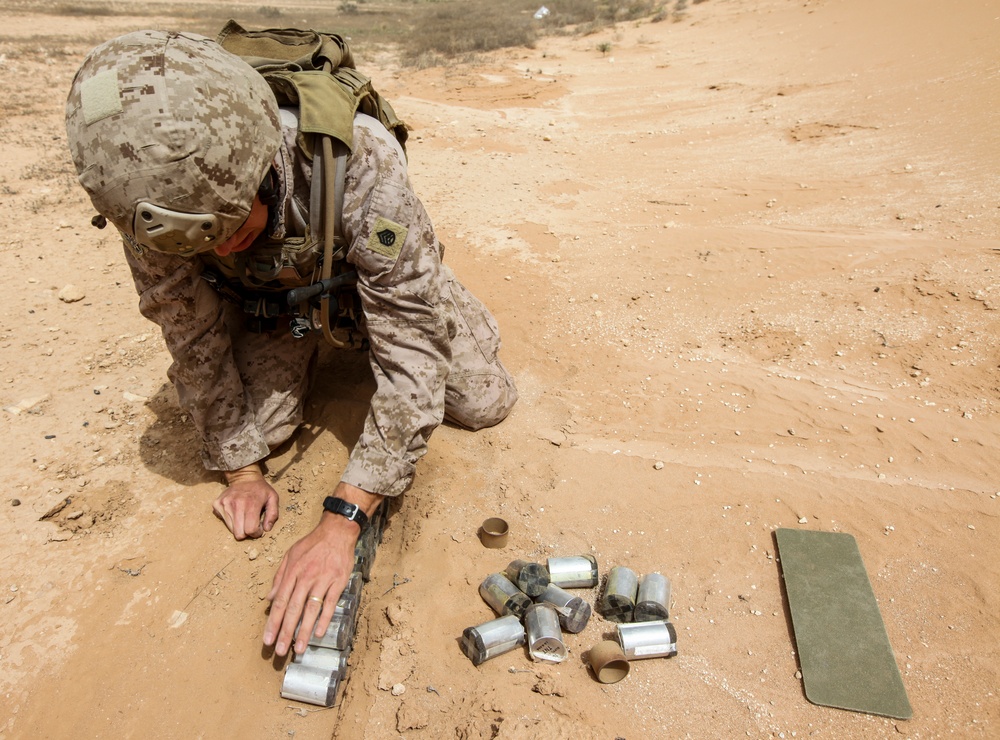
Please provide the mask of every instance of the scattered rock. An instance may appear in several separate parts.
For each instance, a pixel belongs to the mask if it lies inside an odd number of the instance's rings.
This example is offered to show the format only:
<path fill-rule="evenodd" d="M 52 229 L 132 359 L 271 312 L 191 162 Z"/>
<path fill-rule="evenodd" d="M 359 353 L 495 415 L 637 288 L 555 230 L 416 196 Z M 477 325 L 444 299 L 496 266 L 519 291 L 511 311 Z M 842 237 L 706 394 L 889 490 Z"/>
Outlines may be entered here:
<path fill-rule="evenodd" d="M 401 626 L 404 622 L 406 616 L 405 611 L 400 603 L 395 602 L 388 605 L 385 610 L 386 617 L 390 624 L 395 627 Z"/>
<path fill-rule="evenodd" d="M 188 619 L 188 615 L 185 611 L 175 610 L 172 614 L 168 621 L 168 627 L 172 629 L 178 628 Z"/>
<path fill-rule="evenodd" d="M 395 683 L 391 688 L 390 693 L 394 696 L 400 696 L 404 694 L 406 690 L 405 684 L 400 683 Z"/>
<path fill-rule="evenodd" d="M 396 721 L 397 731 L 401 733 L 411 730 L 417 730 L 425 728 L 429 723 L 429 716 L 427 711 L 423 708 L 412 704 L 408 702 L 402 702 L 396 714 Z"/>
<path fill-rule="evenodd" d="M 49 398 L 48 394 L 26 398 L 15 404 L 3 407 L 3 410 L 14 415 L 18 415 L 23 412 L 32 412 L 40 405 Z"/>
<path fill-rule="evenodd" d="M 11 506 L 20 506 L 21 502 L 19 498 L 13 498 L 11 501 Z"/>
<path fill-rule="evenodd" d="M 663 461 L 656 461 L 653 466 L 655 470 L 661 470 L 663 469 L 665 465 Z"/>
<path fill-rule="evenodd" d="M 72 284 L 67 284 L 58 292 L 57 297 L 62 301 L 66 303 L 71 303 L 79 301 L 86 297 L 83 290 Z"/>
<path fill-rule="evenodd" d="M 413 659 L 409 657 L 409 649 L 405 644 L 405 640 L 400 636 L 392 636 L 382 641 L 380 657 L 380 672 L 377 685 L 380 690 L 389 690 L 397 684 L 401 684 L 411 675 L 413 668 Z"/>
<path fill-rule="evenodd" d="M 126 402 L 137 403 L 144 403 L 148 401 L 148 397 L 140 395 L 125 391 L 123 394 L 123 398 Z"/>
<path fill-rule="evenodd" d="M 259 552 L 256 547 L 250 546 L 246 551 L 247 556 L 250 561 L 256 560 L 259 556 Z"/>
<path fill-rule="evenodd" d="M 566 437 L 565 433 L 559 430 L 547 428 L 539 429 L 537 433 L 539 438 L 549 442 L 557 447 L 562 445 L 566 441 Z"/>
<path fill-rule="evenodd" d="M 40 521 L 44 521 L 54 516 L 60 512 L 70 504 L 72 500 L 69 496 L 57 503 L 38 519 Z"/>
<path fill-rule="evenodd" d="M 542 676 L 536 683 L 532 689 L 534 692 L 544 696 L 556 696 L 565 697 L 566 693 L 565 689 L 558 685 L 552 676 Z"/>

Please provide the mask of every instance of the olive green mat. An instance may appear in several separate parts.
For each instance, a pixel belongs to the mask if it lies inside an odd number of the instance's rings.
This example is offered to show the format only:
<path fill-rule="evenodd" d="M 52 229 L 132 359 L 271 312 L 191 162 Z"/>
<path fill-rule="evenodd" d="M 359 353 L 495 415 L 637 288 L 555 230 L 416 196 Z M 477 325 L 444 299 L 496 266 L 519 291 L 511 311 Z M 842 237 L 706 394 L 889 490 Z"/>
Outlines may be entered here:
<path fill-rule="evenodd" d="M 815 704 L 909 720 L 912 711 L 862 558 L 854 537 L 849 534 L 783 528 L 775 531 L 781 566 L 806 697 Z"/>

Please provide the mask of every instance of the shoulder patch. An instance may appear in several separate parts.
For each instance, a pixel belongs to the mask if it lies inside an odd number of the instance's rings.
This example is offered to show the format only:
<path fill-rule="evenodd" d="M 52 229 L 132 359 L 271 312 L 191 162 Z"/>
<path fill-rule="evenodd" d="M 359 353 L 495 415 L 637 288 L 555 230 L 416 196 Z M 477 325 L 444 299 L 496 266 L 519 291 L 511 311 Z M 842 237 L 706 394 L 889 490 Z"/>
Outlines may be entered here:
<path fill-rule="evenodd" d="M 400 253 L 408 231 L 407 228 L 380 216 L 376 220 L 366 245 L 369 250 L 391 259 L 396 259 Z"/>

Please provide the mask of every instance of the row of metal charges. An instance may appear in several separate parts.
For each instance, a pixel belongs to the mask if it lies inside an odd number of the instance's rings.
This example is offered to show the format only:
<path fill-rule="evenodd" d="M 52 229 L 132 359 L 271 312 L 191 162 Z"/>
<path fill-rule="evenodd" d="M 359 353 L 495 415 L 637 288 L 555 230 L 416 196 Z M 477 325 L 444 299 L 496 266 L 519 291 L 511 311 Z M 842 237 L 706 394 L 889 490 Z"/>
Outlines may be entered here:
<path fill-rule="evenodd" d="M 281 697 L 288 699 L 331 708 L 336 700 L 338 690 L 348 671 L 348 660 L 355 635 L 363 585 L 369 581 L 377 547 L 381 542 L 387 518 L 387 507 L 383 503 L 376 512 L 369 527 L 360 536 L 356 546 L 354 567 L 346 587 L 341 596 L 326 632 L 321 637 L 311 636 L 304 652 L 293 656 L 285 671 L 281 689 Z"/>

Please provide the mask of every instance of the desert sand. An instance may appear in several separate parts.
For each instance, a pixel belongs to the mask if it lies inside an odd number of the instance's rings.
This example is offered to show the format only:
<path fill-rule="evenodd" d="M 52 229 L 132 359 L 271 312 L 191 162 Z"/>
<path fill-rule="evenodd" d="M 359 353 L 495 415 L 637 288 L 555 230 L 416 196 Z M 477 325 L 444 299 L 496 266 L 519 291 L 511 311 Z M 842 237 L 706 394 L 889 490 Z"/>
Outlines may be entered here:
<path fill-rule="evenodd" d="M 0 738 L 434 738 L 997 737 L 1000 733 L 1000 570 L 996 450 L 1000 444 L 1000 235 L 1000 7 L 986 0 L 946 4 L 924 0 L 709 0 L 664 23 L 624 23 L 594 35 L 550 38 L 473 65 L 401 70 L 390 53 L 357 50 L 362 66 L 411 127 L 411 175 L 447 247 L 446 260 L 496 314 L 522 399 L 504 424 L 474 434 L 442 426 L 390 521 L 365 596 L 350 672 L 336 707 L 322 710 L 280 698 L 283 664 L 261 648 L 267 590 L 283 551 L 312 527 L 358 433 L 372 385 L 364 356 L 329 354 L 302 433 L 267 464 L 283 506 L 276 529 L 258 541 L 235 542 L 210 510 L 221 479 L 201 469 L 196 438 L 165 376 L 169 360 L 156 327 L 142 319 L 116 236 L 89 227 L 92 209 L 75 180 L 65 143 L 61 109 L 72 73 L 92 43 L 140 27 L 171 27 L 172 17 L 55 16 L 6 7 L 0 39 L 0 280 L 3 297 L 0 367 L 5 482 L 0 521 Z M 604 686 L 589 674 L 583 655 L 614 626 L 596 615 L 580 635 L 566 635 L 570 658 L 558 665 L 533 663 L 519 650 L 475 667 L 457 647 L 463 629 L 493 616 L 476 591 L 481 580 L 513 559 L 583 554 L 671 578 L 678 656 L 635 662 L 626 680 Z M 813 705 L 805 698 L 773 535 L 779 526 L 850 533 L 858 543 L 913 710 L 907 722 Z M 486 550 L 475 532 L 490 515 L 511 523 L 507 549 Z"/>

